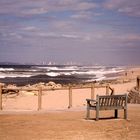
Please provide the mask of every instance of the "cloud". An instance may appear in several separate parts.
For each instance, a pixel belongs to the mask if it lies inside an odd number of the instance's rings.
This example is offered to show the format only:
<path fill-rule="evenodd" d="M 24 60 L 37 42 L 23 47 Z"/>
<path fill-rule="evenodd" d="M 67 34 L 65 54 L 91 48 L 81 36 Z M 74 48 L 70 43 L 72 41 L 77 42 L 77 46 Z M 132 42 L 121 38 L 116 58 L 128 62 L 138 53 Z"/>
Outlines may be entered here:
<path fill-rule="evenodd" d="M 84 34 L 81 32 L 66 33 L 56 32 L 45 32 L 41 31 L 36 34 L 32 36 L 35 37 L 50 39 L 65 39 L 69 40 L 70 39 L 74 40 L 78 40 L 82 42 L 83 41 L 89 41 L 90 40 L 90 36 L 86 34 Z"/>
<path fill-rule="evenodd" d="M 117 20 L 105 18 L 100 18 L 102 10 L 92 10 L 98 8 L 101 3 L 96 3 L 89 0 L 38 0 L 40 1 L 34 0 L 26 0 L 22 1 L 16 0 L 1 0 L 0 3 L 0 14 L 5 13 L 5 14 L 9 12 L 10 16 L 13 18 L 10 14 L 19 16 L 33 15 L 29 20 L 29 21 L 21 19 L 17 20 L 13 19 L 14 20 L 8 20 L 12 18 L 8 18 L 2 24 L 0 22 L 0 31 L 5 35 L 12 37 L 16 37 L 20 39 L 20 35 L 24 39 L 33 40 L 37 38 L 49 38 L 53 39 L 57 38 L 70 39 L 85 41 L 92 41 L 96 42 L 100 44 L 100 40 L 103 40 L 105 42 L 122 42 L 124 41 L 137 42 L 139 38 L 137 34 L 127 36 L 125 34 L 121 35 L 122 33 L 119 29 L 117 34 L 116 32 L 111 30 L 118 30 L 121 25 L 121 29 L 126 27 L 124 22 Z M 129 0 L 106 0 L 103 5 L 107 9 L 112 10 L 116 10 L 122 13 L 129 14 L 138 15 L 138 10 L 133 6 L 139 7 L 139 0 L 133 0 L 133 2 Z M 52 16 L 56 17 L 52 20 L 47 18 Z M 12 34 L 15 30 L 15 35 L 10 34 L 12 31 Z M 40 14 L 47 14 L 44 16 L 40 16 Z M 128 22 L 128 29 L 131 26 Z M 88 23 L 88 20 L 93 21 Z M 66 11 L 70 12 L 68 15 Z M 114 28 L 112 29 L 110 27 L 110 25 Z M 53 13 L 50 16 L 49 13 Z M 126 34 L 130 31 L 126 31 Z M 94 21 L 92 20 L 97 17 Z M 135 12 L 131 10 L 132 8 Z M 39 15 L 35 17 L 34 15 Z"/>
<path fill-rule="evenodd" d="M 37 1 L 33 0 L 26 0 L 22 1 L 16 0 L 10 1 L 12 0 L 3 0 L 1 1 L 0 2 L 0 14 L 12 14 L 20 16 L 31 15 L 35 15 L 44 14 L 50 12 L 70 11 L 78 11 L 89 10 L 95 8 L 99 7 L 98 6 L 97 4 L 93 2 L 89 2 L 84 0 L 41 0 Z"/>
<path fill-rule="evenodd" d="M 73 39 L 77 39 L 80 38 L 76 35 L 72 34 L 68 34 L 58 33 L 52 32 L 48 33 L 44 32 L 41 32 L 36 35 L 37 36 L 49 38 L 66 38 Z"/>
<path fill-rule="evenodd" d="M 139 42 L 140 44 L 140 34 L 134 34 L 130 33 L 132 34 L 127 34 L 123 36 L 122 35 L 119 37 L 117 38 L 124 42 L 133 42 L 134 43 Z"/>
<path fill-rule="evenodd" d="M 38 7 L 40 8 L 34 8 L 26 10 L 25 10 L 21 13 L 23 14 L 27 15 L 25 14 L 30 15 L 37 15 L 35 14 L 39 15 L 37 14 L 43 14 L 48 12 L 48 9 L 43 7 Z"/>
<path fill-rule="evenodd" d="M 22 28 L 22 30 L 27 31 L 38 31 L 40 29 L 34 26 L 26 26 Z"/>
<path fill-rule="evenodd" d="M 140 0 L 107 0 L 103 5 L 104 7 L 110 10 L 116 10 L 116 11 L 127 15 L 132 16 L 140 17 Z"/>
<path fill-rule="evenodd" d="M 57 0 L 51 1 L 52 0 L 48 1 L 48 4 L 47 2 L 50 11 L 78 11 L 89 10 L 95 8 L 99 7 L 98 6 L 97 4 L 93 2 L 89 2 L 84 0 Z"/>
<path fill-rule="evenodd" d="M 7 0 L 3 1 L 4 0 L 0 1 L 0 14 L 9 14 L 15 16 L 23 17 L 24 16 L 31 16 L 36 15 L 43 14 L 48 12 L 47 6 L 45 6 L 47 1 L 45 0 L 36 1 L 32 0 L 23 0 L 25 1 L 14 0 L 10 1 L 12 0 Z"/>
<path fill-rule="evenodd" d="M 81 10 L 84 11 L 82 10 L 87 10 L 95 8 L 99 7 L 98 6 L 98 5 L 94 3 L 84 2 L 80 2 L 82 3 L 77 3 L 77 6 L 73 9 L 81 11 Z"/>
<path fill-rule="evenodd" d="M 71 15 L 72 20 L 73 19 L 84 20 L 90 20 L 94 18 L 96 16 L 101 16 L 102 14 L 103 13 L 99 13 L 88 11 L 81 11 L 79 12 L 74 13 L 76 14 Z"/>
<path fill-rule="evenodd" d="M 61 33 L 69 32 L 73 32 L 74 30 L 74 32 L 78 30 L 77 26 L 77 22 L 76 24 L 75 21 L 71 19 L 70 20 L 68 19 L 64 20 L 57 20 L 49 21 L 48 24 L 48 30 L 54 32 L 63 32 Z"/>

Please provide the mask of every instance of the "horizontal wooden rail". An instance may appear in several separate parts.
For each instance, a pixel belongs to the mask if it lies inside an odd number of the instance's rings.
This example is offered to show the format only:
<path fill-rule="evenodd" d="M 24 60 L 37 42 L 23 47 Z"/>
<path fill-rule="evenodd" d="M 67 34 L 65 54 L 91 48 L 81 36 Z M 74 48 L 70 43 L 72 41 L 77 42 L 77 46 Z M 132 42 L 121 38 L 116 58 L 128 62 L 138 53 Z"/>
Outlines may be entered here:
<path fill-rule="evenodd" d="M 4 88 L 4 87 L 1 89 L 6 90 L 16 90 L 29 91 L 39 91 L 39 88 L 29 88 L 31 87 L 27 88 L 16 87 L 12 88 Z M 67 90 L 70 88 L 68 87 L 65 87 L 61 88 L 42 88 L 42 91 L 46 91 L 57 90 Z M 92 86 L 86 86 L 82 87 L 83 86 L 79 87 L 70 87 L 73 89 L 83 89 L 92 88 Z M 103 85 L 100 86 L 98 85 L 99 86 L 95 85 L 94 88 L 106 88 L 106 85 L 101 86 Z"/>

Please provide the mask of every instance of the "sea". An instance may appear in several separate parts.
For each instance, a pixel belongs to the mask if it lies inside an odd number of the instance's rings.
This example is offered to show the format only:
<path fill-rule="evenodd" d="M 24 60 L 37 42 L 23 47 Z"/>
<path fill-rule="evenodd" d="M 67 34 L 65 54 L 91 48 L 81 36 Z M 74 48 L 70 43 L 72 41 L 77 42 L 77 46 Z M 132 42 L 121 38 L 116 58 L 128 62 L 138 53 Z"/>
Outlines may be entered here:
<path fill-rule="evenodd" d="M 95 65 L 95 66 L 75 65 L 0 65 L 0 83 L 10 84 L 14 84 L 18 86 L 24 86 L 29 84 L 31 85 L 42 82 L 47 83 L 47 82 L 52 81 L 56 83 L 65 84 L 80 83 L 93 82 L 107 80 L 111 80 L 116 79 L 124 70 L 125 72 L 125 67 L 113 66 L 101 66 Z"/>

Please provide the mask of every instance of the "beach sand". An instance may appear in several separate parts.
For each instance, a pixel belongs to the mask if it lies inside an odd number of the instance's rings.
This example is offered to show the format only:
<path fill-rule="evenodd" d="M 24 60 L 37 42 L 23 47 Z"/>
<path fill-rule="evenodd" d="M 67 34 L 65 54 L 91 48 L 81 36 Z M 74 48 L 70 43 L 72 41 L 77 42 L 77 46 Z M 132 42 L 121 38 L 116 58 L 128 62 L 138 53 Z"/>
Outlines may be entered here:
<path fill-rule="evenodd" d="M 140 138 L 140 105 L 129 105 L 128 108 L 128 120 L 121 119 L 123 118 L 123 111 L 119 111 L 119 117 L 121 118 L 116 119 L 112 118 L 108 118 L 108 117 L 112 117 L 114 112 L 110 111 L 104 111 L 100 112 L 100 117 L 103 118 L 98 121 L 92 120 L 86 120 L 85 117 L 85 111 L 71 111 L 73 110 L 65 111 L 54 112 L 26 113 L 19 113 L 6 114 L 0 115 L 0 139 L 3 140 L 14 140 L 18 139 L 23 140 L 139 140 Z M 95 118 L 95 112 L 93 112 L 91 116 L 91 117 Z"/>
<path fill-rule="evenodd" d="M 92 118 L 94 119 L 88 120 L 85 119 L 86 109 L 86 99 L 91 97 L 91 88 L 87 88 L 83 89 L 73 89 L 72 92 L 73 105 L 72 108 L 68 109 L 69 102 L 68 101 L 69 97 L 68 90 L 55 90 L 43 92 L 42 99 L 42 109 L 39 111 L 37 111 L 38 105 L 38 97 L 35 92 L 22 92 L 17 96 L 13 96 L 9 97 L 4 94 L 3 101 L 3 109 L 0 113 L 0 140 L 13 140 L 17 139 L 30 140 L 55 140 L 59 139 L 66 140 L 90 140 L 88 139 L 99 140 L 115 139 L 118 140 L 136 140 L 140 139 L 140 105 L 136 104 L 128 104 L 128 120 L 123 120 L 123 111 L 119 112 L 119 119 L 110 118 L 115 113 L 112 111 L 100 111 L 100 120 L 95 122 L 95 116 L 95 112 L 91 113 Z M 115 94 L 121 94 L 128 93 L 128 91 L 136 85 L 136 79 L 137 75 L 140 75 L 140 69 L 138 68 L 128 69 L 127 75 L 125 71 L 122 75 L 118 80 L 120 82 L 111 83 L 109 87 L 114 88 Z M 102 95 L 106 94 L 106 88 L 95 88 L 95 98 L 97 94 Z"/>

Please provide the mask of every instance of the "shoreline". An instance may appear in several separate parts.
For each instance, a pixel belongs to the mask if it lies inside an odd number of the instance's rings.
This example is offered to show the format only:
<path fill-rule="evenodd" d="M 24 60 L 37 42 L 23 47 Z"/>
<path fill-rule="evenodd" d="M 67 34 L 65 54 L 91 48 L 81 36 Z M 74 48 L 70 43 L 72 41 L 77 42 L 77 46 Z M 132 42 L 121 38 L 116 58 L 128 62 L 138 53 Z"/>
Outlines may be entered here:
<path fill-rule="evenodd" d="M 133 75 L 131 74 L 132 72 L 135 73 L 140 67 L 115 67 L 96 67 L 92 66 L 86 67 L 87 66 L 80 67 L 76 66 L 62 67 L 57 67 L 53 66 L 49 67 L 50 66 L 44 67 L 33 67 L 27 68 L 27 66 L 23 67 L 13 68 L 9 66 L 11 68 L 7 69 L 6 67 L 4 72 L 4 68 L 1 69 L 3 69 L 0 73 L 1 78 L 0 79 L 0 83 L 4 83 L 8 85 L 9 84 L 13 84 L 17 86 L 24 86 L 29 84 L 31 85 L 36 84 L 41 82 L 43 83 L 47 83 L 51 81 L 56 83 L 59 84 L 65 85 L 72 84 L 88 84 L 94 82 L 112 82 L 116 80 L 116 81 L 121 78 L 119 77 L 126 79 L 125 73 L 130 73 L 126 75 L 131 75 L 134 77 L 134 73 Z M 127 78 L 132 79 L 132 78 L 127 76 Z"/>

